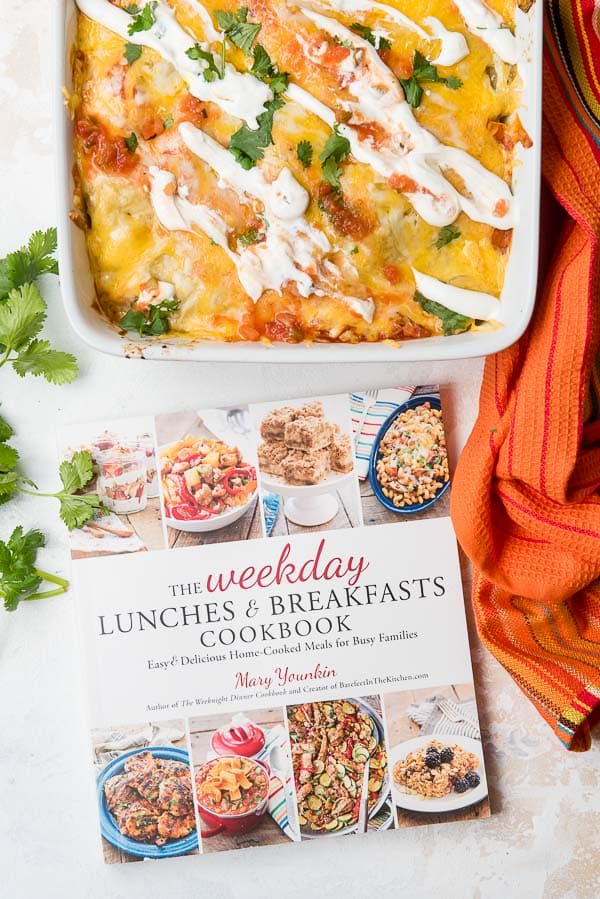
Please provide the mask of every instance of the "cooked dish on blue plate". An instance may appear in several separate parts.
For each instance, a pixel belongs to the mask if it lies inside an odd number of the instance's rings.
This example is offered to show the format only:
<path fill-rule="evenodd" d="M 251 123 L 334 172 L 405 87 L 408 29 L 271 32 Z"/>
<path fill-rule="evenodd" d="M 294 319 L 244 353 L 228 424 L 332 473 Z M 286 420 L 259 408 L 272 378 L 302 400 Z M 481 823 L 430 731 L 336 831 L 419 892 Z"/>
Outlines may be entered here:
<path fill-rule="evenodd" d="M 173 759 L 154 757 L 151 752 L 144 752 L 130 756 L 125 762 L 123 771 L 107 779 L 104 785 L 104 793 L 108 809 L 122 834 L 135 841 L 163 846 L 167 843 L 187 836 L 196 830 L 190 771 L 188 765 Z"/>
<path fill-rule="evenodd" d="M 400 412 L 385 432 L 378 445 L 375 466 L 375 476 L 384 496 L 398 509 L 430 502 L 435 498 L 449 481 L 449 471 L 445 437 L 441 409 L 433 408 L 431 402 L 427 401 L 419 405 Z"/>

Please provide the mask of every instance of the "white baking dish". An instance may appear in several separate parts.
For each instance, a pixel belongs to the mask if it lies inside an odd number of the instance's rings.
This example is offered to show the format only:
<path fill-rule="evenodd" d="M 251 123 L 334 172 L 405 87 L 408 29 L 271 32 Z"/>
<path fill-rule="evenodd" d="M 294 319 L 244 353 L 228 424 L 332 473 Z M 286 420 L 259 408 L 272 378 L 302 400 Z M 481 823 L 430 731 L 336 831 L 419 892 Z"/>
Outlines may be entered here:
<path fill-rule="evenodd" d="M 511 345 L 524 331 L 532 314 L 537 284 L 541 129 L 542 2 L 538 0 L 527 15 L 517 10 L 517 35 L 522 51 L 520 69 L 525 85 L 520 116 L 533 141 L 533 148 L 520 152 L 520 161 L 515 170 L 514 191 L 518 201 L 519 219 L 515 228 L 502 297 L 507 310 L 505 324 L 498 330 L 406 341 L 396 346 L 386 342 L 354 345 L 336 344 L 293 345 L 240 342 L 236 343 L 184 340 L 166 337 L 158 341 L 121 337 L 115 327 L 101 317 L 94 307 L 95 292 L 87 255 L 84 234 L 68 219 L 72 205 L 72 126 L 64 107 L 62 88 L 71 84 L 70 55 L 75 34 L 76 8 L 74 0 L 61 0 L 57 5 L 55 115 L 58 167 L 58 248 L 62 290 L 66 311 L 76 333 L 89 345 L 106 353 L 155 359 L 314 363 L 327 362 L 429 361 L 489 355 Z"/>

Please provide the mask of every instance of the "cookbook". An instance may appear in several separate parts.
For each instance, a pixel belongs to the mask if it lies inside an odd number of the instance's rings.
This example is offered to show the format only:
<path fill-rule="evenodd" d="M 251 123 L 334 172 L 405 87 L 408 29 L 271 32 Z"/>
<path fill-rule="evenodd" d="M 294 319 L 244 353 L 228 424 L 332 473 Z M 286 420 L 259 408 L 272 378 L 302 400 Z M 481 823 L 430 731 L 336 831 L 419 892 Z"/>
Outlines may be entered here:
<path fill-rule="evenodd" d="M 71 533 L 77 614 L 89 694 L 92 754 L 103 854 L 107 863 L 196 855 L 247 847 L 325 839 L 487 816 L 490 811 L 456 543 L 449 515 L 451 481 L 439 388 L 425 385 L 382 389 L 81 424 L 65 427 L 58 438 L 64 459 L 85 448 L 94 459 L 95 478 L 89 488 L 98 492 L 103 506 L 85 526 Z"/>

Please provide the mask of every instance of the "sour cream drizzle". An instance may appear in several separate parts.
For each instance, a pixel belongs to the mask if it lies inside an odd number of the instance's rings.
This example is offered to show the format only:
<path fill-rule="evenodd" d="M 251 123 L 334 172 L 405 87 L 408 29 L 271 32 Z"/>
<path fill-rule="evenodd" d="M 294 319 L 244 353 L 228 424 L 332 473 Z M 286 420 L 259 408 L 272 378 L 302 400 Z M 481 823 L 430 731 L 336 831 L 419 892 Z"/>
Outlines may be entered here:
<path fill-rule="evenodd" d="M 133 20 L 128 13 L 105 0 L 75 0 L 82 13 L 121 37 L 126 41 L 151 48 L 161 55 L 163 59 L 171 63 L 188 85 L 190 93 L 198 99 L 215 103 L 226 113 L 244 120 L 251 127 L 257 127 L 257 117 L 263 110 L 264 104 L 273 98 L 273 93 L 267 85 L 250 74 L 238 72 L 231 64 L 226 64 L 224 78 L 208 82 L 204 80 L 202 73 L 207 64 L 202 61 L 192 60 L 185 54 L 196 42 L 177 21 L 171 8 L 160 0 L 154 7 L 155 22 L 149 30 L 128 34 L 127 27 Z M 206 43 L 199 43 L 203 49 L 210 52 L 210 46 Z"/>
<path fill-rule="evenodd" d="M 350 141 L 352 153 L 358 161 L 369 165 L 386 179 L 401 176 L 414 182 L 416 189 L 412 189 L 410 181 L 403 187 L 400 180 L 398 189 L 407 196 L 418 213 L 430 224 L 440 227 L 453 222 L 461 209 L 472 219 L 505 230 L 513 227 L 515 218 L 514 199 L 507 184 L 462 149 L 445 146 L 417 122 L 396 78 L 371 45 L 337 21 L 301 6 L 301 11 L 323 31 L 344 42 L 349 42 L 352 47 L 338 65 L 341 86 L 347 89 L 356 101 L 341 101 L 342 107 L 353 115 L 348 124 L 338 126 L 340 132 Z M 370 138 L 361 138 L 351 125 L 364 122 L 376 122 L 382 126 L 388 138 L 377 149 Z M 307 109 L 331 125 L 331 114 L 323 115 L 323 105 L 295 85 L 288 96 L 305 105 Z M 321 48 L 298 36 L 304 55 L 314 63 L 320 66 Z M 444 169 L 452 169 L 463 180 L 465 196 L 456 190 L 443 174 Z"/>
<path fill-rule="evenodd" d="M 469 31 L 480 38 L 485 43 L 505 62 L 511 64 L 517 64 L 519 57 L 517 40 L 498 13 L 488 7 L 480 0 L 453 0 Z"/>
<path fill-rule="evenodd" d="M 429 28 L 430 34 L 418 24 L 395 8 L 379 2 L 364 0 L 322 0 L 315 0 L 314 6 L 324 7 L 344 13 L 360 13 L 373 11 L 379 13 L 386 19 L 416 34 L 426 41 L 439 40 L 441 45 L 439 53 L 433 60 L 439 65 L 448 66 L 456 63 L 465 57 L 469 52 L 467 43 L 463 35 L 459 32 L 451 32 L 435 17 L 424 18 L 424 23 Z"/>
<path fill-rule="evenodd" d="M 425 297 L 436 302 L 457 313 L 476 319 L 499 322 L 501 318 L 501 304 L 498 299 L 489 294 L 457 287 L 441 281 L 412 268 L 417 290 Z"/>
<path fill-rule="evenodd" d="M 186 146 L 218 173 L 220 188 L 234 190 L 245 205 L 254 199 L 264 204 L 265 238 L 262 242 L 232 250 L 229 245 L 227 224 L 215 211 L 204 205 L 190 203 L 177 189 L 177 182 L 172 174 L 154 166 L 150 168 L 152 205 L 161 224 L 169 230 L 183 230 L 193 232 L 195 225 L 221 247 L 235 266 L 244 291 L 256 302 L 265 290 L 271 289 L 280 293 L 285 283 L 294 283 L 302 296 L 322 295 L 325 291 L 344 302 L 367 321 L 372 321 L 375 306 L 372 300 L 345 296 L 335 292 L 319 290 L 317 284 L 327 288 L 327 273 L 339 275 L 339 271 L 324 257 L 333 250 L 325 234 L 308 223 L 304 215 L 309 202 L 309 195 L 288 169 L 284 168 L 273 182 L 267 182 L 258 167 L 246 172 L 238 165 L 229 152 L 206 134 L 189 123 L 182 123 L 178 130 Z"/>

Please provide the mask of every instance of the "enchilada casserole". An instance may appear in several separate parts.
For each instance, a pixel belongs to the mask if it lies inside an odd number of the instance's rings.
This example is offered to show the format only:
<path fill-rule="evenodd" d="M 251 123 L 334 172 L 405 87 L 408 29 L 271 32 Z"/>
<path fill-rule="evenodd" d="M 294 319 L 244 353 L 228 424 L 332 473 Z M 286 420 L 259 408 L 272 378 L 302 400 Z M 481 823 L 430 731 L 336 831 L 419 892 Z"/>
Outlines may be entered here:
<path fill-rule="evenodd" d="M 502 326 L 501 292 L 517 210 L 511 188 L 517 144 L 532 145 L 518 117 L 521 86 L 514 26 L 515 0 L 270 0 L 155 0 L 137 5 L 120 0 L 77 0 L 78 22 L 73 57 L 73 88 L 67 100 L 74 122 L 74 221 L 84 229 L 101 312 L 124 331 L 222 341 L 348 342 L 403 340 Z"/>

